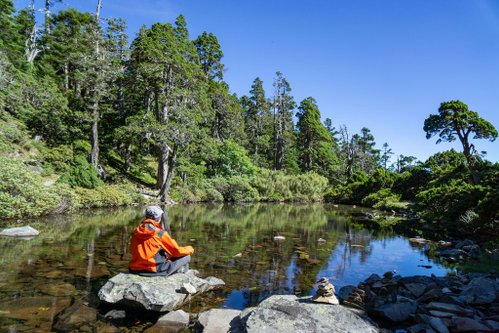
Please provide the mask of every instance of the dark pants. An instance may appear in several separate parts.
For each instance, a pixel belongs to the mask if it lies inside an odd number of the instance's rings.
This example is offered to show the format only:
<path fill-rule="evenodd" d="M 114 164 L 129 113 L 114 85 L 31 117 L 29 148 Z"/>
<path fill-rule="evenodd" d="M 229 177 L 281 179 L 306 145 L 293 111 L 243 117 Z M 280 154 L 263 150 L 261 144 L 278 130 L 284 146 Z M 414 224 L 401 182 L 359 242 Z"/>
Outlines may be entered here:
<path fill-rule="evenodd" d="M 129 270 L 129 272 L 133 274 L 137 274 L 143 276 L 167 276 L 171 275 L 176 272 L 180 271 L 185 273 L 189 268 L 189 263 L 191 259 L 190 255 L 182 257 L 171 258 L 171 260 L 165 262 L 158 266 L 156 272 L 143 271 L 137 271 Z"/>

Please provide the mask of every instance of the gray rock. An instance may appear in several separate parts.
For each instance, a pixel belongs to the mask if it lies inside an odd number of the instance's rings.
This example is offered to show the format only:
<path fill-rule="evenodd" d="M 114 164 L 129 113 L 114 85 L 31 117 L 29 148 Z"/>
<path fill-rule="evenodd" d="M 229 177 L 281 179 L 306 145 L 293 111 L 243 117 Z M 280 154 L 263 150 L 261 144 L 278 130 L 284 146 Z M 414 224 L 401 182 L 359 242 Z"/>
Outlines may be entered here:
<path fill-rule="evenodd" d="M 126 318 L 126 312 L 123 310 L 111 310 L 104 315 L 104 318 L 112 320 L 117 320 Z"/>
<path fill-rule="evenodd" d="M 468 315 L 473 315 L 474 310 L 464 308 L 458 305 L 454 304 L 439 302 L 432 302 L 427 305 L 427 309 L 440 311 L 454 313 L 454 314 L 463 315 L 470 316 Z"/>
<path fill-rule="evenodd" d="M 241 311 L 237 310 L 227 309 L 211 309 L 211 310 L 201 313 L 198 320 L 203 327 L 203 333 L 233 332 L 242 332 L 241 321 Z"/>
<path fill-rule="evenodd" d="M 188 294 L 195 294 L 197 291 L 195 287 L 191 284 L 189 283 L 185 283 L 182 285 L 181 292 Z"/>
<path fill-rule="evenodd" d="M 469 304 L 479 305 L 480 304 L 489 304 L 493 302 L 496 298 L 496 294 L 499 290 L 497 283 L 492 279 L 479 277 L 472 280 L 463 290 L 460 295 L 460 297 Z"/>
<path fill-rule="evenodd" d="M 331 305 L 314 303 L 310 301 L 310 298 L 298 298 L 293 295 L 274 295 L 261 302 L 259 306 L 253 309 L 249 314 L 244 314 L 247 318 L 246 323 L 246 333 L 268 333 L 281 332 L 290 333 L 295 332 L 312 333 L 361 332 L 366 333 L 379 332 L 378 328 L 368 320 L 363 318 L 347 308 L 339 305 Z"/>
<path fill-rule="evenodd" d="M 19 237 L 31 237 L 39 235 L 39 232 L 35 229 L 29 226 L 24 226 L 26 227 L 21 227 L 9 228 L 5 229 L 0 232 L 0 236 Z"/>
<path fill-rule="evenodd" d="M 461 317 L 453 317 L 452 320 L 452 332 L 477 332 L 481 331 L 484 332 L 490 332 L 491 330 L 490 328 L 473 319 L 469 318 Z"/>
<path fill-rule="evenodd" d="M 341 288 L 340 289 L 337 294 L 338 298 L 342 301 L 347 300 L 350 295 L 353 291 L 357 289 L 358 288 L 352 285 L 348 285 Z"/>
<path fill-rule="evenodd" d="M 189 323 L 189 314 L 182 310 L 178 310 L 170 312 L 163 316 L 159 318 L 155 325 L 154 325 L 146 330 L 145 329 L 145 333 L 175 333 L 180 331 L 187 327 Z"/>
<path fill-rule="evenodd" d="M 415 314 L 417 309 L 417 303 L 413 301 L 409 300 L 402 301 L 404 302 L 390 303 L 384 304 L 375 308 L 372 313 L 385 319 L 387 319 L 393 322 L 400 322 L 408 319 L 410 315 Z"/>
<path fill-rule="evenodd" d="M 109 303 L 142 308 L 148 310 L 164 312 L 174 310 L 187 302 L 189 295 L 180 292 L 180 290 L 185 283 L 189 283 L 197 290 L 197 294 L 205 292 L 224 285 L 223 281 L 214 277 L 204 279 L 188 274 L 179 273 L 166 277 L 145 277 L 133 274 L 121 273 L 106 281 L 108 282 L 99 290 L 98 295 L 101 301 Z"/>
<path fill-rule="evenodd" d="M 439 311 L 435 310 L 430 310 L 429 313 L 433 316 L 441 318 L 450 318 L 454 316 L 455 316 L 455 314 L 450 312 Z"/>
<path fill-rule="evenodd" d="M 463 240 L 465 241 L 461 241 L 457 243 L 456 242 L 455 248 L 457 249 L 461 249 L 466 246 L 471 246 L 476 244 L 473 241 L 469 240 Z"/>
<path fill-rule="evenodd" d="M 406 289 L 408 289 L 416 298 L 422 296 L 425 291 L 427 286 L 425 285 L 427 284 L 417 283 L 405 283 L 404 285 Z"/>
<path fill-rule="evenodd" d="M 79 300 L 72 305 L 68 308 L 64 310 L 62 314 L 59 315 L 54 327 L 54 330 L 68 332 L 66 331 L 78 330 L 81 326 L 91 325 L 95 324 L 97 317 L 97 312 L 95 309 L 88 307 L 85 303 Z"/>
<path fill-rule="evenodd" d="M 491 320 L 485 320 L 484 323 L 495 332 L 499 332 L 499 321 Z"/>
<path fill-rule="evenodd" d="M 441 290 L 439 289 L 433 288 L 435 289 L 431 289 L 418 298 L 418 302 L 423 303 L 427 302 L 428 301 L 440 298 L 443 294 Z"/>
<path fill-rule="evenodd" d="M 429 322 L 432 328 L 439 333 L 449 333 L 449 331 L 448 329 L 441 319 L 436 317 L 434 317 L 430 319 L 430 322 Z"/>
<path fill-rule="evenodd" d="M 365 281 L 365 283 L 370 284 L 372 284 L 376 282 L 381 280 L 381 277 L 380 276 L 376 274 L 373 274 L 369 276 Z"/>

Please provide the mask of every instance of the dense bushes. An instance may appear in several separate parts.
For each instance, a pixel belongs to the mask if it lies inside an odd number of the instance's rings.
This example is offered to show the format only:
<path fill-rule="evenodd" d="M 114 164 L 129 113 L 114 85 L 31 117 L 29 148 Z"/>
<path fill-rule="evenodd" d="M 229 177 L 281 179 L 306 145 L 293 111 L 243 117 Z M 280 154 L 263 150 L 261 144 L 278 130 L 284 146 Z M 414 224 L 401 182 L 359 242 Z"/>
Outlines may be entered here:
<path fill-rule="evenodd" d="M 103 184 L 102 180 L 98 177 L 97 170 L 89 163 L 85 157 L 81 156 L 76 156 L 73 161 L 72 161 L 68 171 L 61 176 L 59 180 L 60 183 L 66 183 L 72 186 L 77 186 L 89 189 L 97 188 Z"/>
<path fill-rule="evenodd" d="M 324 177 L 311 172 L 299 175 L 288 175 L 281 171 L 274 171 L 265 169 L 261 169 L 259 173 L 248 177 L 238 176 L 226 177 L 228 178 L 219 177 L 208 179 L 199 184 L 173 189 L 172 198 L 177 201 L 190 202 L 215 201 L 244 202 L 262 201 L 267 202 L 299 202 L 322 201 L 328 185 L 328 180 Z"/>
<path fill-rule="evenodd" d="M 37 216 L 49 213 L 57 207 L 61 200 L 55 189 L 44 186 L 42 178 L 40 176 L 33 173 L 24 165 L 20 162 L 0 156 L 0 218 L 19 218 L 29 216 Z"/>

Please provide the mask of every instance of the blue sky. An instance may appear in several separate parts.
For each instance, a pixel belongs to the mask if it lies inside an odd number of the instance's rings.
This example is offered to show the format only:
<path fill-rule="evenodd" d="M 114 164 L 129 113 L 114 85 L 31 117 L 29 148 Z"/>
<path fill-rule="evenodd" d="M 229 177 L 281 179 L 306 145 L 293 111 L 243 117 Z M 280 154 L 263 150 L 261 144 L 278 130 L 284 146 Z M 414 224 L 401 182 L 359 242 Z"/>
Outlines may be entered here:
<path fill-rule="evenodd" d="M 317 100 L 323 119 L 330 117 L 335 127 L 345 124 L 351 133 L 358 133 L 363 126 L 370 128 L 379 148 L 386 141 L 396 154 L 412 155 L 424 160 L 433 153 L 454 147 L 461 151 L 460 145 L 447 143 L 435 144 L 436 138 L 427 141 L 422 129 L 424 120 L 430 113 L 436 113 L 440 102 L 458 98 L 499 129 L 499 1 L 495 0 L 376 0 L 317 0 L 313 1 L 277 0 L 141 0 L 103 0 L 102 17 L 123 17 L 127 22 L 129 35 L 133 38 L 142 24 L 149 26 L 155 22 L 173 22 L 180 13 L 186 17 L 192 39 L 205 31 L 214 33 L 218 38 L 225 55 L 223 61 L 227 69 L 223 77 L 238 95 L 248 94 L 252 82 L 258 75 L 263 81 L 268 95 L 272 94 L 272 81 L 277 70 L 281 71 L 290 83 L 297 103 L 310 95 Z M 499 162 L 499 140 L 492 142 L 481 140 L 474 145 L 480 150 L 486 150 L 488 160 Z M 89 1 L 66 0 L 67 5 L 82 10 L 94 11 L 97 0 Z M 16 0 L 18 6 L 27 1 Z"/>

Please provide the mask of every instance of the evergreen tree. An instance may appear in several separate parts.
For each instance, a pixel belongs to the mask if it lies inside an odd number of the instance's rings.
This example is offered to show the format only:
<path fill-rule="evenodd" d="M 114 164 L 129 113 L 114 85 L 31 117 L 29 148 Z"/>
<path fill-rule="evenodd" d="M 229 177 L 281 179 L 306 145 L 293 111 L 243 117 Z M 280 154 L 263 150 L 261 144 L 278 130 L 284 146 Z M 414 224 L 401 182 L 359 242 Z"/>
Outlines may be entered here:
<path fill-rule="evenodd" d="M 211 33 L 203 32 L 194 42 L 199 56 L 199 60 L 203 69 L 204 73 L 211 79 L 216 79 L 223 80 L 223 70 L 224 66 L 221 62 L 222 57 L 224 56 L 219 43 L 215 35 Z"/>
<path fill-rule="evenodd" d="M 286 155 L 287 149 L 292 147 L 295 139 L 294 127 L 292 119 L 292 111 L 295 107 L 295 103 L 292 96 L 290 95 L 291 89 L 289 82 L 284 77 L 281 72 L 278 71 L 273 84 L 274 88 L 274 93 L 272 101 L 273 115 L 273 150 L 274 170 L 280 170 L 284 168 L 285 164 L 288 164 L 288 168 L 293 168 L 296 164 L 295 156 L 292 154 Z"/>
<path fill-rule="evenodd" d="M 156 23 L 149 29 L 142 32 L 133 43 L 130 64 L 134 94 L 142 96 L 142 124 L 133 126 L 143 129 L 144 133 L 150 133 L 156 147 L 158 163 L 157 185 L 160 189 L 160 200 L 166 200 L 176 166 L 178 157 L 197 137 L 199 130 L 199 125 L 203 119 L 201 110 L 207 108 L 205 93 L 206 89 L 203 81 L 204 75 L 197 59 L 197 52 L 193 43 L 187 39 L 188 33 L 183 17 L 179 17 L 175 27 L 169 24 Z"/>
<path fill-rule="evenodd" d="M 269 104 L 266 98 L 262 80 L 257 77 L 253 82 L 250 92 L 250 98 L 242 99 L 242 103 L 245 108 L 245 122 L 246 134 L 248 138 L 248 150 L 254 164 L 261 166 L 269 167 L 273 164 L 269 162 L 268 157 L 270 154 L 270 147 L 272 135 L 272 116 L 270 112 Z"/>
<path fill-rule="evenodd" d="M 321 122 L 321 116 L 316 101 L 312 97 L 308 97 L 301 102 L 296 115 L 298 119 L 297 125 L 298 131 L 298 138 L 297 143 L 300 156 L 300 163 L 303 171 L 315 171 L 325 176 L 330 176 L 337 161 L 336 157 L 333 150 L 333 141 L 330 133 Z"/>

